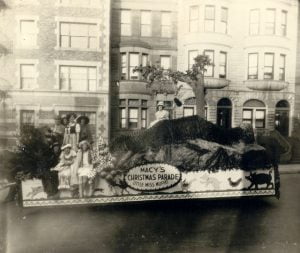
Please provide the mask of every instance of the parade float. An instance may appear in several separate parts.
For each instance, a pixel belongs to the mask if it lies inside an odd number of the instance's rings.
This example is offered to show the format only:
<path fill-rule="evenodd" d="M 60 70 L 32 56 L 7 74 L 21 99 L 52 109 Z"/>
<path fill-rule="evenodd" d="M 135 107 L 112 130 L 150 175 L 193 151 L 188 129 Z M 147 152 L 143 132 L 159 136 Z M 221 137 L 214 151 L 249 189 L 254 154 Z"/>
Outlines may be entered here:
<path fill-rule="evenodd" d="M 44 206 L 77 205 L 143 201 L 189 199 L 210 199 L 257 196 L 279 196 L 279 186 L 278 157 L 267 149 L 257 144 L 252 126 L 243 124 L 238 127 L 227 129 L 216 125 L 204 119 L 204 111 L 206 87 L 204 81 L 205 66 L 211 64 L 206 55 L 200 55 L 195 58 L 195 63 L 192 68 L 184 73 L 178 71 L 172 72 L 154 66 L 138 67 L 136 69 L 150 85 L 156 82 L 172 82 L 176 91 L 175 104 L 181 106 L 183 97 L 188 97 L 187 93 L 179 94 L 183 82 L 191 87 L 192 94 L 195 98 L 197 115 L 173 119 L 169 119 L 168 114 L 159 103 L 155 121 L 149 124 L 148 129 L 135 130 L 116 136 L 108 143 L 101 136 L 93 140 L 90 135 L 87 126 L 89 119 L 83 116 L 71 114 L 56 121 L 63 123 L 57 125 L 50 129 L 41 129 L 31 128 L 22 130 L 18 147 L 10 162 L 19 186 L 23 207 Z"/>
<path fill-rule="evenodd" d="M 54 169 L 60 166 L 61 161 L 56 160 L 56 164 L 52 162 L 53 157 L 45 155 L 49 152 L 46 142 L 44 147 L 36 149 L 41 160 L 36 162 L 35 176 L 29 175 L 24 177 L 21 182 L 22 202 L 24 207 L 39 206 L 74 205 L 142 201 L 185 199 L 207 199 L 258 196 L 279 196 L 279 177 L 277 166 L 268 152 L 262 147 L 256 144 L 251 127 L 247 126 L 229 129 L 223 129 L 197 116 L 189 117 L 171 120 L 162 120 L 149 129 L 119 136 L 113 140 L 109 147 L 101 136 L 93 146 L 82 143 L 80 147 L 88 146 L 82 150 L 78 150 L 74 157 L 75 167 L 66 173 L 62 170 Z M 84 156 L 81 152 L 87 152 L 86 175 L 82 171 L 80 162 Z M 72 170 L 76 170 L 77 179 L 71 184 Z M 25 152 L 31 147 L 27 144 L 21 146 L 21 152 Z M 64 152 L 69 149 L 68 145 L 60 152 Z M 28 162 L 29 158 L 23 159 L 24 163 Z M 63 183 L 59 182 L 63 175 Z M 72 156 L 69 150 L 67 156 Z"/>

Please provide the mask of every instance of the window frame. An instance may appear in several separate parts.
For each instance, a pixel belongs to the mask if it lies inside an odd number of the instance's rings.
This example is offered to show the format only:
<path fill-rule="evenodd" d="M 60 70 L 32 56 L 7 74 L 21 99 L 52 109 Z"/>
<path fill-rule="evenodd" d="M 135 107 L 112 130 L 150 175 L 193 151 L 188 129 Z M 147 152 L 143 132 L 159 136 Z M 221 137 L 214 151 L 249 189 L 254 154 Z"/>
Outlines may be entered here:
<path fill-rule="evenodd" d="M 121 9 L 120 12 L 120 35 L 123 36 L 132 36 L 132 14 L 130 9 Z M 128 22 L 125 22 L 124 19 L 122 21 L 122 16 L 125 15 L 121 13 L 128 13 Z M 126 27 L 127 27 L 127 29 L 123 28 Z"/>
<path fill-rule="evenodd" d="M 164 69 L 165 70 L 172 69 L 172 62 L 171 55 L 160 55 L 160 67 Z M 169 63 L 169 68 L 163 68 L 162 63 L 162 59 L 165 59 L 163 58 L 168 59 Z"/>
<path fill-rule="evenodd" d="M 266 14 L 265 16 L 267 17 L 269 11 L 272 11 L 274 14 L 274 18 L 273 22 L 270 22 L 265 20 L 265 25 L 264 23 L 265 29 L 265 35 L 275 35 L 276 33 L 276 9 L 274 8 L 267 8 L 266 10 Z M 269 33 L 267 32 L 268 30 L 268 25 L 269 25 L 272 24 L 273 31 L 271 32 L 273 33 Z"/>
<path fill-rule="evenodd" d="M 287 25 L 288 11 L 284 10 L 282 10 L 281 13 L 281 36 L 286 37 L 287 35 Z M 284 16 L 284 23 L 283 20 L 283 14 Z"/>
<path fill-rule="evenodd" d="M 220 51 L 219 59 L 220 59 L 220 55 L 225 55 L 225 60 L 224 64 L 221 64 L 221 61 L 219 61 L 219 73 L 219 78 L 226 79 L 227 77 L 227 52 L 223 51 Z M 220 74 L 221 72 L 220 71 L 223 66 L 224 68 L 224 75 L 222 75 Z"/>
<path fill-rule="evenodd" d="M 30 90 L 36 88 L 37 83 L 36 68 L 36 64 L 34 63 L 20 63 L 19 67 L 19 71 L 20 75 L 19 76 L 20 88 L 24 90 Z M 25 66 L 32 66 L 33 68 L 32 77 L 23 76 L 22 73 L 23 75 L 22 67 L 24 67 Z M 33 81 L 30 87 L 24 87 L 23 79 L 32 79 Z M 28 71 L 25 72 L 28 73 Z"/>
<path fill-rule="evenodd" d="M 95 92 L 97 89 L 98 75 L 97 70 L 97 66 L 92 66 L 72 65 L 60 64 L 59 67 L 59 90 L 65 91 L 84 92 Z M 71 78 L 72 72 L 71 74 L 71 69 L 74 68 L 79 68 L 86 69 L 86 79 L 77 79 Z M 86 89 L 79 90 L 77 89 L 72 89 L 72 80 L 85 80 L 86 82 Z M 67 70 L 67 76 L 66 78 L 62 78 L 63 72 L 62 73 L 62 68 L 66 68 Z M 91 79 L 90 76 L 90 70 L 93 69 L 94 69 L 95 73 L 95 79 Z M 65 79 L 66 81 L 66 87 L 64 90 L 62 87 L 62 79 Z M 91 87 L 90 81 L 94 80 L 95 82 L 95 88 L 93 89 L 89 88 Z"/>
<path fill-rule="evenodd" d="M 205 5 L 204 12 L 204 31 L 207 32 L 215 32 L 216 20 L 216 7 L 213 5 Z M 207 8 L 213 8 L 214 17 L 212 18 L 208 18 L 207 15 Z M 213 29 L 211 30 L 209 30 L 207 29 L 208 25 L 207 27 L 207 22 L 213 22 Z"/>
<path fill-rule="evenodd" d="M 161 11 L 161 37 L 164 38 L 171 38 L 172 36 L 172 12 L 167 11 L 163 11 L 162 13 Z M 169 24 L 165 24 L 163 23 L 164 17 L 164 15 L 168 15 L 169 17 L 170 22 Z"/>
<path fill-rule="evenodd" d="M 212 52 L 213 57 L 212 58 L 214 59 L 210 59 L 212 64 L 214 65 L 207 66 L 207 68 L 211 68 L 212 70 L 212 74 L 210 75 L 205 74 L 209 71 L 205 71 L 204 76 L 207 77 L 214 77 L 215 71 L 214 66 L 215 68 L 214 64 L 215 60 L 215 51 L 210 49 L 206 49 L 203 51 L 205 56 L 207 52 Z"/>
<path fill-rule="evenodd" d="M 19 39 L 18 41 L 21 47 L 24 48 L 32 48 L 37 47 L 37 38 L 38 32 L 37 21 L 35 18 L 27 17 L 23 17 L 18 20 L 19 29 Z M 22 31 L 22 23 L 24 22 L 28 22 L 33 23 L 34 28 L 33 32 L 26 32 Z M 32 43 L 26 44 L 28 43 L 25 43 L 23 38 L 25 38 L 28 36 L 33 36 Z"/>
<path fill-rule="evenodd" d="M 147 128 L 148 120 L 148 100 L 144 99 L 134 98 L 123 98 L 119 99 L 119 129 L 126 130 L 146 129 Z M 137 110 L 137 118 L 131 118 L 130 115 L 130 111 L 132 110 Z M 132 123 L 136 123 L 136 127 L 129 125 Z M 131 122 L 131 119 L 137 120 L 137 122 Z M 134 103 L 130 103 L 131 100 Z M 123 110 L 124 114 L 123 116 L 122 112 Z"/>
<path fill-rule="evenodd" d="M 284 54 L 280 54 L 279 59 L 279 80 L 281 81 L 285 81 L 286 69 L 286 55 Z M 283 66 L 281 66 L 281 59 L 283 59 Z M 282 74 L 282 78 L 281 76 Z"/>
<path fill-rule="evenodd" d="M 35 126 L 36 120 L 36 115 L 35 110 L 23 109 L 25 110 L 21 109 L 19 113 L 20 113 L 20 129 L 21 129 L 25 126 Z M 23 118 L 23 113 L 32 113 L 32 117 L 33 121 L 32 123 L 24 122 L 23 123 L 24 116 Z"/>
<path fill-rule="evenodd" d="M 225 26 L 225 31 L 221 31 L 221 33 L 226 34 L 228 34 L 228 8 L 226 7 L 221 7 L 221 15 L 220 20 L 221 24 L 224 24 Z M 222 11 L 226 11 L 226 20 L 222 20 Z"/>
<path fill-rule="evenodd" d="M 275 54 L 270 52 L 265 52 L 264 55 L 264 62 L 263 77 L 264 80 L 274 80 L 274 66 L 275 58 Z M 270 66 L 266 66 L 266 57 L 267 55 L 272 56 L 272 65 Z M 266 72 L 265 68 L 266 69 L 267 68 L 272 68 L 272 72 Z M 271 73 L 271 78 L 266 78 L 266 74 L 270 73 L 269 74 Z"/>
<path fill-rule="evenodd" d="M 266 114 L 267 116 L 266 111 L 267 111 L 265 107 L 243 107 L 242 114 L 242 122 L 248 124 L 250 123 L 253 128 L 256 129 L 265 129 L 266 127 L 266 121 L 267 119 Z M 264 118 L 262 119 L 257 119 L 256 111 L 257 112 L 263 112 L 264 114 Z M 245 119 L 244 116 L 244 112 L 247 111 L 251 112 L 251 118 L 249 119 Z M 263 127 L 257 127 L 257 122 L 262 122 Z"/>
<path fill-rule="evenodd" d="M 251 36 L 255 35 L 259 35 L 260 33 L 260 27 L 261 13 L 260 9 L 251 9 L 249 12 L 249 35 Z M 253 12 L 257 12 L 258 16 L 258 18 L 257 22 L 253 22 L 252 19 L 252 14 Z M 252 32 L 253 30 L 252 31 L 252 26 L 257 26 L 256 32 Z"/>
<path fill-rule="evenodd" d="M 60 21 L 59 24 L 59 48 L 66 49 L 90 50 L 97 50 L 99 47 L 99 38 L 98 34 L 91 36 L 90 33 L 91 26 L 95 26 L 94 27 L 98 32 L 98 25 L 97 23 L 89 22 L 78 22 Z M 72 26 L 73 25 L 79 25 L 86 26 L 87 28 L 86 33 L 87 31 L 87 35 L 83 36 L 84 35 L 75 35 L 71 34 Z M 85 38 L 87 47 L 78 47 L 72 46 L 72 39 L 76 39 L 74 38 Z M 62 25 L 67 25 L 68 27 L 68 34 L 62 34 Z M 63 46 L 63 38 L 66 37 L 68 41 L 67 46 Z M 91 42 L 93 38 L 95 41 L 95 47 L 91 47 L 92 42 Z"/>
<path fill-rule="evenodd" d="M 141 37 L 151 37 L 152 35 L 152 14 L 151 10 L 141 10 L 140 15 L 140 31 Z M 146 14 L 146 12 L 148 16 L 149 14 L 149 23 L 143 23 L 143 14 Z M 146 34 L 144 33 L 143 35 L 143 30 L 145 33 L 145 30 L 142 28 L 145 28 L 146 26 L 149 30 L 146 29 L 147 33 Z"/>
<path fill-rule="evenodd" d="M 191 5 L 193 6 L 189 6 L 189 32 L 198 32 L 199 30 L 199 6 L 197 5 Z M 193 19 L 191 14 L 193 10 L 193 8 L 195 8 L 197 12 L 197 16 L 194 18 Z M 193 30 L 190 28 L 194 26 L 191 24 L 196 24 L 195 28 L 197 29 Z"/>
<path fill-rule="evenodd" d="M 140 76 L 138 72 L 133 73 L 133 69 L 138 66 L 140 65 L 140 53 L 136 52 L 129 52 L 128 57 L 128 80 L 139 80 L 140 78 Z M 132 58 L 130 57 L 134 55 L 138 57 L 137 58 L 138 64 L 136 65 L 131 65 L 133 60 L 134 59 L 130 59 Z M 132 69 L 132 74 L 131 72 Z"/>
<path fill-rule="evenodd" d="M 248 53 L 248 67 L 247 80 L 258 80 L 259 72 L 258 74 L 259 66 L 259 53 Z M 254 78 L 250 78 L 250 68 L 254 68 L 251 66 L 250 65 L 250 56 L 252 55 L 256 55 L 256 77 Z M 251 76 L 253 76 L 252 74 Z"/>

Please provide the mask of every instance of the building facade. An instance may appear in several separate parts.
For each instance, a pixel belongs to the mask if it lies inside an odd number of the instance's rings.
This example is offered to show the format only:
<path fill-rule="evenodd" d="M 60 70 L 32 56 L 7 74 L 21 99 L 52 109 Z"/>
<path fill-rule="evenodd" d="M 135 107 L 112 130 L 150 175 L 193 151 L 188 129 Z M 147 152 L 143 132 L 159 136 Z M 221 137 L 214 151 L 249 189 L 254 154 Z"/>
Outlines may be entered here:
<path fill-rule="evenodd" d="M 9 92 L 1 102 L 0 133 L 1 144 L 13 145 L 16 135 L 22 124 L 32 124 L 39 126 L 53 123 L 52 116 L 72 111 L 90 116 L 94 136 L 102 134 L 106 138 L 113 137 L 121 133 L 146 128 L 155 118 L 156 105 L 159 101 L 163 101 L 172 118 L 187 116 L 195 114 L 195 98 L 189 97 L 180 108 L 174 105 L 174 86 L 170 83 L 155 83 L 149 88 L 138 72 L 132 71 L 136 66 L 158 65 L 166 69 L 185 71 L 190 68 L 196 55 L 204 53 L 210 57 L 214 65 L 207 68 L 205 75 L 206 97 L 206 119 L 223 127 L 235 127 L 243 123 L 250 123 L 258 131 L 267 132 L 276 128 L 284 137 L 292 133 L 293 117 L 300 114 L 296 102 L 299 79 L 299 72 L 296 68 L 299 64 L 299 41 L 297 36 L 299 28 L 298 0 L 254 0 L 250 2 L 245 0 L 162 0 L 90 0 L 86 1 L 64 0 L 5 0 L 0 7 L 0 85 Z"/>
<path fill-rule="evenodd" d="M 215 65 L 208 68 L 205 76 L 208 92 L 206 99 L 208 110 L 208 120 L 226 127 L 239 125 L 243 122 L 252 124 L 257 130 L 276 129 L 286 136 L 291 135 L 295 96 L 296 63 L 298 14 L 298 1 L 219 1 L 185 1 L 180 1 L 178 17 L 178 70 L 187 70 L 193 62 L 194 56 L 203 52 L 209 56 Z"/>
<path fill-rule="evenodd" d="M 112 135 L 116 135 L 123 132 L 139 129 L 147 128 L 150 122 L 155 119 L 154 115 L 157 101 L 161 100 L 165 101 L 166 106 L 171 110 L 173 106 L 173 96 L 169 94 L 168 89 L 162 85 L 160 90 L 160 84 L 154 89 L 148 88 L 145 81 L 143 81 L 141 75 L 133 70 L 136 66 L 159 65 L 168 68 L 177 69 L 177 0 L 172 0 L 160 1 L 156 0 L 152 1 L 148 0 L 143 1 L 135 0 L 115 0 L 112 4 L 111 43 L 111 76 L 112 92 L 111 109 L 112 116 L 111 127 Z"/>
<path fill-rule="evenodd" d="M 109 86 L 110 16 L 110 0 L 102 0 L 76 1 L 70 0 L 7 0 L 1 9 L 0 24 L 1 37 L 0 76 L 0 84 L 3 90 L 7 91 L 7 95 L 1 106 L 1 124 L 0 135 L 2 147 L 14 145 L 17 134 L 23 124 L 29 124 L 39 127 L 45 125 L 50 125 L 54 123 L 53 119 L 55 115 L 62 115 L 72 112 L 83 115 L 87 115 L 90 119 L 91 128 L 94 136 L 102 134 L 105 138 L 109 137 Z"/>
<path fill-rule="evenodd" d="M 204 53 L 209 56 L 214 65 L 207 68 L 205 75 L 205 85 L 207 89 L 206 102 L 206 117 L 210 121 L 224 127 L 235 127 L 243 123 L 249 123 L 258 131 L 267 132 L 275 129 L 285 136 L 291 135 L 292 129 L 292 122 L 295 110 L 296 59 L 297 47 L 298 13 L 298 0 L 274 1 L 270 0 L 262 1 L 256 0 L 252 1 L 230 0 L 219 1 L 209 0 L 186 0 L 153 2 L 143 1 L 130 1 L 123 0 L 114 2 L 114 12 L 117 16 L 112 23 L 112 43 L 116 42 L 112 49 L 112 62 L 118 62 L 112 70 L 112 80 L 118 91 L 113 105 L 114 111 L 113 115 L 118 115 L 118 119 L 113 126 L 114 130 L 127 130 L 145 127 L 143 110 L 147 100 L 148 115 L 146 126 L 152 120 L 157 101 L 162 100 L 169 105 L 172 117 L 180 117 L 195 114 L 195 98 L 187 99 L 181 108 L 172 106 L 172 100 L 174 96 L 167 86 L 161 86 L 153 90 L 144 88 L 145 84 L 139 80 L 138 74 L 132 77 L 125 71 L 130 71 L 131 67 L 139 65 L 149 61 L 143 61 L 145 54 L 153 54 L 149 64 L 156 64 L 156 55 L 162 56 L 168 52 L 160 51 L 162 46 L 166 47 L 173 56 L 171 65 L 165 65 L 175 70 L 185 71 L 193 65 L 195 56 Z M 156 13 L 172 12 L 172 40 L 163 40 L 158 35 L 166 21 Z M 133 64 L 135 58 L 130 58 L 133 52 L 139 52 L 139 59 Z M 159 65 L 164 66 L 162 58 L 160 58 Z M 138 123 L 131 125 L 132 119 Z M 124 27 L 124 33 L 120 28 Z"/>

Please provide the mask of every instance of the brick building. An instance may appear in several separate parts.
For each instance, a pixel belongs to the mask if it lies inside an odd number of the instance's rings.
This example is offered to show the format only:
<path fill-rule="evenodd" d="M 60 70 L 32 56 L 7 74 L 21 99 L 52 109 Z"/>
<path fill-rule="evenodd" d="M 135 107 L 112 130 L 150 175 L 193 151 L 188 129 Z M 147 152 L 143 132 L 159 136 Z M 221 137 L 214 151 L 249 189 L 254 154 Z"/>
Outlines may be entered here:
<path fill-rule="evenodd" d="M 109 135 L 109 72 L 110 0 L 100 0 L 76 1 L 70 0 L 5 0 L 1 6 L 0 25 L 1 36 L 0 45 L 0 84 L 9 94 L 1 106 L 1 119 L 0 139 L 2 146 L 12 146 L 15 142 L 15 137 L 22 124 L 31 124 L 36 126 L 49 125 L 53 124 L 53 117 L 58 114 L 62 115 L 71 111 L 89 116 L 92 131 L 94 135 L 101 134 L 107 139 Z"/>
<path fill-rule="evenodd" d="M 82 1 L 68 0 L 0 0 L 0 32 L 0 85 L 10 88 L 8 96 L 1 108 L 0 127 L 0 139 L 8 145 L 14 143 L 14 136 L 21 124 L 34 124 L 38 126 L 51 123 L 54 115 L 73 111 L 90 116 L 95 135 L 101 133 L 107 138 L 112 137 L 122 132 L 146 128 L 154 118 L 157 102 L 163 100 L 172 118 L 195 114 L 195 98 L 189 98 L 181 108 L 173 106 L 174 90 L 171 84 L 156 84 L 149 89 L 138 73 L 132 71 L 134 67 L 139 65 L 156 64 L 166 68 L 185 71 L 193 64 L 193 58 L 199 53 L 205 52 L 215 64 L 206 71 L 205 83 L 208 90 L 206 98 L 206 119 L 225 127 L 235 127 L 244 122 L 250 123 L 259 131 L 278 129 L 285 137 L 292 133 L 292 118 L 300 114 L 295 99 L 295 91 L 298 86 L 299 73 L 295 67 L 299 65 L 299 54 L 297 33 L 299 28 L 298 0 L 254 0 L 250 2 L 245 0 L 162 0 L 115 0 L 111 1 L 95 0 Z"/>

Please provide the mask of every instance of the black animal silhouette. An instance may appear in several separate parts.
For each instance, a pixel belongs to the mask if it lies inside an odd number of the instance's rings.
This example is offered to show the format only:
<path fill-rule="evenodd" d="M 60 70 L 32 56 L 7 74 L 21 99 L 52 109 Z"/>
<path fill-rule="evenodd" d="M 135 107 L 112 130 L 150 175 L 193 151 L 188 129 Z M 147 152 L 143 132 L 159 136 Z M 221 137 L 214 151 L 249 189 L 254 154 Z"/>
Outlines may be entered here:
<path fill-rule="evenodd" d="M 254 173 L 250 173 L 250 175 L 245 177 L 245 178 L 251 182 L 251 185 L 247 188 L 250 189 L 254 186 L 255 186 L 255 189 L 258 189 L 258 185 L 261 185 L 266 184 L 266 189 L 268 189 L 270 185 L 272 189 L 274 186 L 273 181 L 272 183 L 272 178 L 271 171 L 269 171 L 269 174 L 261 173 L 258 174 Z"/>
<path fill-rule="evenodd" d="M 237 179 L 239 180 L 234 181 L 233 182 L 231 178 L 228 178 L 229 183 L 232 187 L 236 187 L 242 182 L 242 178 Z"/>

